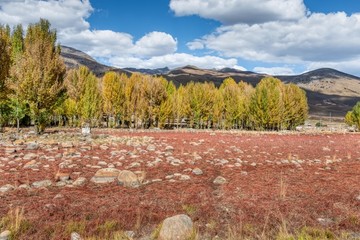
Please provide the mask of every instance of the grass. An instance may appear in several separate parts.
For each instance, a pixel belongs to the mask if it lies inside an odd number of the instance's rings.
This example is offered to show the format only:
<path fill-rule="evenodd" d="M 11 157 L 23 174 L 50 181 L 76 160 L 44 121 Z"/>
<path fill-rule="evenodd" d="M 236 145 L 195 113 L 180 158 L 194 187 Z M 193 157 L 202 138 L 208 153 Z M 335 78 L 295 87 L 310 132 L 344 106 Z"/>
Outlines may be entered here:
<path fill-rule="evenodd" d="M 17 207 L 14 209 L 10 209 L 8 213 L 3 217 L 1 218 L 0 223 L 0 232 L 7 230 L 11 231 L 10 232 L 10 236 L 9 239 L 16 239 L 22 234 L 26 232 L 32 228 L 32 224 L 25 218 L 24 213 L 24 208 L 22 207 Z"/>

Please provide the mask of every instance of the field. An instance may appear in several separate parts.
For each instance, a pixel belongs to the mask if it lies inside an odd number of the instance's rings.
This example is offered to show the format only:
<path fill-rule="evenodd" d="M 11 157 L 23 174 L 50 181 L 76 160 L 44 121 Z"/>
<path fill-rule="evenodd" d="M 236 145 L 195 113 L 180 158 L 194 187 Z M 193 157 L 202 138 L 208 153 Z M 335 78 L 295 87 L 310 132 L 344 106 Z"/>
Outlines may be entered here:
<path fill-rule="evenodd" d="M 191 217 L 195 227 L 194 239 L 292 239 L 289 237 L 309 236 L 313 239 L 337 238 L 346 239 L 360 239 L 360 135 L 355 133 L 283 133 L 195 131 L 190 130 L 168 131 L 93 130 L 92 136 L 82 136 L 79 129 L 50 129 L 46 134 L 38 136 L 26 131 L 17 137 L 9 133 L 2 134 L 0 144 L 0 231 L 11 230 L 16 239 L 69 239 L 72 232 L 77 232 L 85 239 L 112 239 L 113 234 L 125 231 L 123 237 L 132 235 L 134 239 L 150 239 L 155 236 L 162 221 L 167 217 L 182 213 Z M 139 178 L 139 187 L 127 187 L 119 185 L 116 181 L 108 183 L 98 183 L 91 181 L 98 169 L 113 168 L 133 171 Z M 219 176 L 225 178 L 217 184 L 213 182 Z"/>

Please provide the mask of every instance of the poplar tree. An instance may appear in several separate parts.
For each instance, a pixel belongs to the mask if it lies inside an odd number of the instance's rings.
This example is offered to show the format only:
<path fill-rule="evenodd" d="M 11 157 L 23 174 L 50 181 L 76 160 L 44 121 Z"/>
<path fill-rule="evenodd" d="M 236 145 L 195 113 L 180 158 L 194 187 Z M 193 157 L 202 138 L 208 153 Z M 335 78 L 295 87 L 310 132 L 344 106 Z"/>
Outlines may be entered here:
<path fill-rule="evenodd" d="M 114 72 L 107 72 L 104 76 L 102 80 L 102 90 L 103 106 L 103 110 L 107 117 L 107 125 L 109 125 L 109 118 L 114 118 L 115 122 L 119 119 L 122 111 L 121 110 L 125 100 L 124 90 L 124 86 L 125 82 L 124 78 L 127 78 L 125 74 L 120 75 Z"/>
<path fill-rule="evenodd" d="M 357 102 L 355 106 L 352 109 L 352 110 L 347 113 L 345 117 L 345 121 L 348 125 L 353 126 L 355 126 L 358 131 L 360 130 L 360 102 Z"/>
<path fill-rule="evenodd" d="M 0 130 L 2 130 L 3 124 L 7 121 L 8 117 L 10 114 L 10 110 L 7 104 L 8 92 L 9 94 L 8 88 L 6 83 L 9 76 L 11 63 L 11 47 L 10 34 L 10 30 L 8 26 L 5 27 L 0 25 Z"/>
<path fill-rule="evenodd" d="M 29 104 L 31 116 L 34 122 L 36 133 L 42 133 L 44 130 L 49 119 L 49 116 L 61 97 L 64 93 L 63 82 L 65 71 L 65 66 L 60 56 L 60 47 L 56 45 L 56 31 L 51 29 L 49 21 L 42 19 L 37 23 L 29 25 L 27 31 L 24 41 L 24 52 L 19 60 L 15 64 L 14 76 L 18 82 L 18 86 L 16 90 L 20 100 L 27 102 Z"/>

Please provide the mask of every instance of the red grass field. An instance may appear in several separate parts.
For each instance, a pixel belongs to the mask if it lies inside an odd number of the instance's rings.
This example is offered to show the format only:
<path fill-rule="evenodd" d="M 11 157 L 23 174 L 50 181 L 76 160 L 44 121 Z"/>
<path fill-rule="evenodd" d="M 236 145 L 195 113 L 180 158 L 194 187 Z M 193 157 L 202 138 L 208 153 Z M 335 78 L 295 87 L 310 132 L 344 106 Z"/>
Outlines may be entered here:
<path fill-rule="evenodd" d="M 354 234 L 360 233 L 360 135 L 332 133 L 327 134 L 222 132 L 192 131 L 154 131 L 96 130 L 93 134 L 93 141 L 87 140 L 68 130 L 63 132 L 49 133 L 38 138 L 30 136 L 12 143 L 4 134 L 0 143 L 0 187 L 6 184 L 17 186 L 47 179 L 53 180 L 54 185 L 49 187 L 24 189 L 18 188 L 0 195 L 0 219 L 5 219 L 11 209 L 23 208 L 27 226 L 17 235 L 18 239 L 68 239 L 73 230 L 85 237 L 110 235 L 105 231 L 130 230 L 135 232 L 135 239 L 150 235 L 164 218 L 181 213 L 188 214 L 195 224 L 199 237 L 210 239 L 216 236 L 226 240 L 231 234 L 252 239 L 265 237 L 276 238 L 282 225 L 291 234 L 307 226 L 319 229 L 327 229 L 338 236 L 343 232 Z M 137 188 L 125 188 L 114 183 L 96 184 L 89 181 L 98 169 L 99 161 L 105 161 L 99 166 L 106 167 L 112 164 L 119 170 L 146 171 L 145 184 Z M 58 171 L 69 173 L 72 180 L 84 176 L 88 181 L 83 187 L 66 186 L 56 187 L 55 176 Z M 23 165 L 30 161 L 23 158 L 27 153 L 34 153 L 38 168 L 25 170 Z M 218 176 L 226 177 L 227 184 L 217 185 L 212 182 Z M 26 149 L 27 144 L 36 140 L 40 147 L 34 151 Z M 175 167 L 168 162 L 177 158 L 183 163 Z M 203 175 L 195 175 L 190 171 L 197 167 L 203 171 Z M 179 174 L 191 176 L 189 180 L 180 180 Z M 155 145 L 155 151 L 147 151 L 148 144 Z M 174 148 L 172 154 L 165 150 L 169 145 Z M 158 158 L 159 163 L 148 166 Z M 67 167 L 58 167 L 65 162 Z M 105 228 L 107 222 L 113 224 Z"/>

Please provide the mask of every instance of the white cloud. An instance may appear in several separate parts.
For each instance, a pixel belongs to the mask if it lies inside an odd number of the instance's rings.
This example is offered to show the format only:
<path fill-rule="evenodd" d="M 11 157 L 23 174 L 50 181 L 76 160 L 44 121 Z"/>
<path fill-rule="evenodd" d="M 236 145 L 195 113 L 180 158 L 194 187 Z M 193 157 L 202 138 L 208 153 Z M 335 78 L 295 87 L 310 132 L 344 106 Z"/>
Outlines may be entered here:
<path fill-rule="evenodd" d="M 204 49 L 204 44 L 200 41 L 202 40 L 197 40 L 190 42 L 186 44 L 189 49 L 191 50 L 195 50 Z"/>
<path fill-rule="evenodd" d="M 83 51 L 96 58 L 110 58 L 116 56 L 137 57 L 135 58 L 159 56 L 174 53 L 177 49 L 177 41 L 169 34 L 155 31 L 147 34 L 135 42 L 132 35 L 125 33 L 108 30 L 91 30 L 87 18 L 94 12 L 89 0 L 50 0 L 46 1 L 32 0 L 26 0 L 8 1 L 0 0 L 0 22 L 13 26 L 21 23 L 25 28 L 28 24 L 38 22 L 41 17 L 49 20 L 53 27 L 57 29 L 58 41 L 61 44 L 76 48 Z"/>
<path fill-rule="evenodd" d="M 292 68 L 286 67 L 268 67 L 270 68 L 262 67 L 255 67 L 253 70 L 254 72 L 267 74 L 272 75 L 294 75 L 295 73 Z"/>
<path fill-rule="evenodd" d="M 139 40 L 136 42 L 134 50 L 135 53 L 140 56 L 159 56 L 167 54 L 174 53 L 177 49 L 177 41 L 169 34 L 161 32 L 156 32 L 156 31 L 148 34 L 144 36 Z"/>
<path fill-rule="evenodd" d="M 187 65 L 193 65 L 202 68 L 215 69 L 219 69 L 227 67 L 234 68 L 241 70 L 247 70 L 242 67 L 237 65 L 237 60 L 233 58 L 231 59 L 224 59 L 219 57 L 211 56 L 205 56 L 199 57 L 188 54 L 182 53 L 175 53 L 162 56 L 158 56 L 147 59 L 143 59 L 134 57 L 130 58 L 126 57 L 115 57 L 108 60 L 113 65 L 121 68 L 124 67 L 149 68 L 161 68 L 166 66 L 172 68 L 181 67 Z"/>
<path fill-rule="evenodd" d="M 223 0 L 171 0 L 170 4 L 170 8 L 174 11 L 177 16 L 198 15 L 204 18 L 217 20 L 225 24 L 246 23 L 250 24 L 281 20 L 296 20 L 306 15 L 306 8 L 302 0 Z"/>
<path fill-rule="evenodd" d="M 203 43 L 209 49 L 215 50 L 228 57 L 240 57 L 247 60 L 271 62 L 301 63 L 305 62 L 342 61 L 360 57 L 360 14 L 354 14 L 348 17 L 345 13 L 339 12 L 340 13 L 324 14 L 316 13 L 295 22 L 283 22 L 281 21 L 250 25 L 242 24 L 238 24 L 230 26 L 223 26 L 217 29 L 217 31 L 203 38 Z"/>
<path fill-rule="evenodd" d="M 85 19 L 90 16 L 93 10 L 89 0 L 51 0 L 45 1 L 31 0 L 3 1 L 0 1 L 0 22 L 12 25 L 23 24 L 23 26 L 27 26 L 28 24 L 38 22 L 41 17 L 49 20 L 54 28 L 61 29 L 66 29 L 70 31 L 76 32 L 88 29 L 90 25 Z"/>

